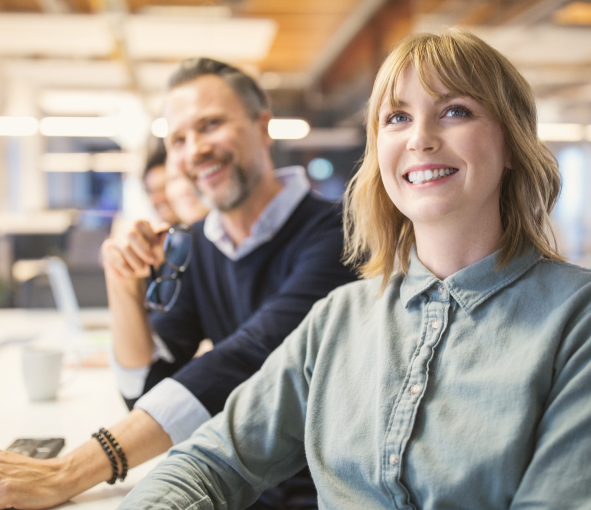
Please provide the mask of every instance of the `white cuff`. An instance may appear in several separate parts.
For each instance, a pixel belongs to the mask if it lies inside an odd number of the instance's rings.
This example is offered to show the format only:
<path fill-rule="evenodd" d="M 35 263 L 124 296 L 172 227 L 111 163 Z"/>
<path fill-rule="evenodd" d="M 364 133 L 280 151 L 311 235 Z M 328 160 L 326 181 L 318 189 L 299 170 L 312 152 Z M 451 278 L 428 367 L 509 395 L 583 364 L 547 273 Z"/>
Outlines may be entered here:
<path fill-rule="evenodd" d="M 125 399 L 133 399 L 137 398 L 142 394 L 148 374 L 150 369 L 150 365 L 140 367 L 132 369 L 121 366 L 116 360 L 112 346 L 110 346 L 108 350 L 109 360 L 110 365 L 115 377 L 116 382 L 119 390 Z"/>
<path fill-rule="evenodd" d="M 152 364 L 156 362 L 159 358 L 169 363 L 174 363 L 174 357 L 162 339 L 155 333 L 153 335 L 154 347 L 151 359 L 151 364 L 144 366 L 132 369 L 124 367 L 118 363 L 114 354 L 113 345 L 108 350 L 109 362 L 114 374 L 118 388 L 125 399 L 134 399 L 141 396 L 145 386 L 145 382 L 149 373 Z"/>
<path fill-rule="evenodd" d="M 189 438 L 192 433 L 203 423 L 212 417 L 203 404 L 183 385 L 171 378 L 166 378 L 139 399 L 134 407 L 145 411 L 164 428 L 175 445 Z"/>

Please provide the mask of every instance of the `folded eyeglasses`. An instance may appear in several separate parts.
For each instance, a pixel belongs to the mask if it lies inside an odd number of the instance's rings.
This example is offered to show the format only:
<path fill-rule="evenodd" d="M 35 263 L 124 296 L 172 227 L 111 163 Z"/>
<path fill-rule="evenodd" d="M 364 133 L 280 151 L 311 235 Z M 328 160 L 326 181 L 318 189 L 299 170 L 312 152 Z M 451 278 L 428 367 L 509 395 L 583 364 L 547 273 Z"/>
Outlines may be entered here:
<path fill-rule="evenodd" d="M 163 275 L 157 276 L 153 266 L 151 266 L 152 281 L 147 290 L 144 304 L 147 309 L 160 312 L 169 312 L 177 301 L 181 288 L 181 276 L 185 272 L 192 257 L 193 245 L 193 231 L 189 226 L 177 225 L 169 229 L 164 242 L 164 262 L 162 266 Z"/>

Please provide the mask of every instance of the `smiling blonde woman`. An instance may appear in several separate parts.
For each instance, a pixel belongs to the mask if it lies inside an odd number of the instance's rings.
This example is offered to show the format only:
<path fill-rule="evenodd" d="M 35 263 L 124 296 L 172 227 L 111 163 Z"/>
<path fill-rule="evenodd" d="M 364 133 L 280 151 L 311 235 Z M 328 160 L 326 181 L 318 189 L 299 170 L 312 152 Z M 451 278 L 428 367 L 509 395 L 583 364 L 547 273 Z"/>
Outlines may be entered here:
<path fill-rule="evenodd" d="M 183 509 L 244 508 L 262 492 L 308 464 L 317 488 L 320 509 L 374 509 L 589 509 L 591 498 L 591 272 L 560 261 L 547 218 L 561 188 L 556 162 L 536 137 L 536 111 L 530 87 L 505 58 L 474 36 L 455 30 L 439 35 L 415 35 L 401 43 L 381 68 L 369 104 L 366 158 L 347 195 L 348 260 L 359 264 L 366 280 L 341 287 L 319 303 L 254 376 L 234 391 L 222 412 L 197 430 L 128 495 L 120 508 Z"/>

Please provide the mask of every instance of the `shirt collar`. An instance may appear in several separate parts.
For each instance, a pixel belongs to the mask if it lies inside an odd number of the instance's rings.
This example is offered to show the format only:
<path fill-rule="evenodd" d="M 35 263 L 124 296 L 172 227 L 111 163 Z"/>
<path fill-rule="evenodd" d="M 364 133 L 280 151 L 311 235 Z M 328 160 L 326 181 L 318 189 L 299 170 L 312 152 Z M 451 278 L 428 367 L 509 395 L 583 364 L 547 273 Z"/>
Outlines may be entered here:
<path fill-rule="evenodd" d="M 412 249 L 409 270 L 401 285 L 401 298 L 406 309 L 412 300 L 433 286 L 443 286 L 466 312 L 470 313 L 478 306 L 497 292 L 516 280 L 538 262 L 541 258 L 541 254 L 534 248 L 530 247 L 503 266 L 497 269 L 496 264 L 501 251 L 498 251 L 471 265 L 457 272 L 441 281 L 426 268 L 418 259 L 415 248 Z"/>
<path fill-rule="evenodd" d="M 230 259 L 235 261 L 241 259 L 272 238 L 283 226 L 294 211 L 311 189 L 304 167 L 299 166 L 291 166 L 276 170 L 275 175 L 282 187 L 281 191 L 275 195 L 259 216 L 251 228 L 250 236 L 235 247 L 222 224 L 220 211 L 212 210 L 207 216 L 204 223 L 204 235 L 210 241 L 223 253 Z"/>

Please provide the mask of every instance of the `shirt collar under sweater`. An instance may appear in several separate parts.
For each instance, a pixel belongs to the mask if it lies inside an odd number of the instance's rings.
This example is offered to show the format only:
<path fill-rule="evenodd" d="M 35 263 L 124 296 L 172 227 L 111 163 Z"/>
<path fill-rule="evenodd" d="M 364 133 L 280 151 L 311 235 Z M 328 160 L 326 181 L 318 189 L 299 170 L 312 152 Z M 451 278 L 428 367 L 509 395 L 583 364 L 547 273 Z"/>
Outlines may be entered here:
<path fill-rule="evenodd" d="M 272 238 L 282 227 L 303 199 L 309 192 L 311 188 L 303 167 L 299 166 L 292 166 L 275 170 L 275 176 L 282 186 L 282 190 L 270 201 L 251 228 L 250 236 L 236 247 L 222 225 L 220 211 L 212 210 L 207 216 L 204 223 L 204 235 L 210 241 L 223 253 L 230 259 L 234 261 L 241 259 Z"/>

